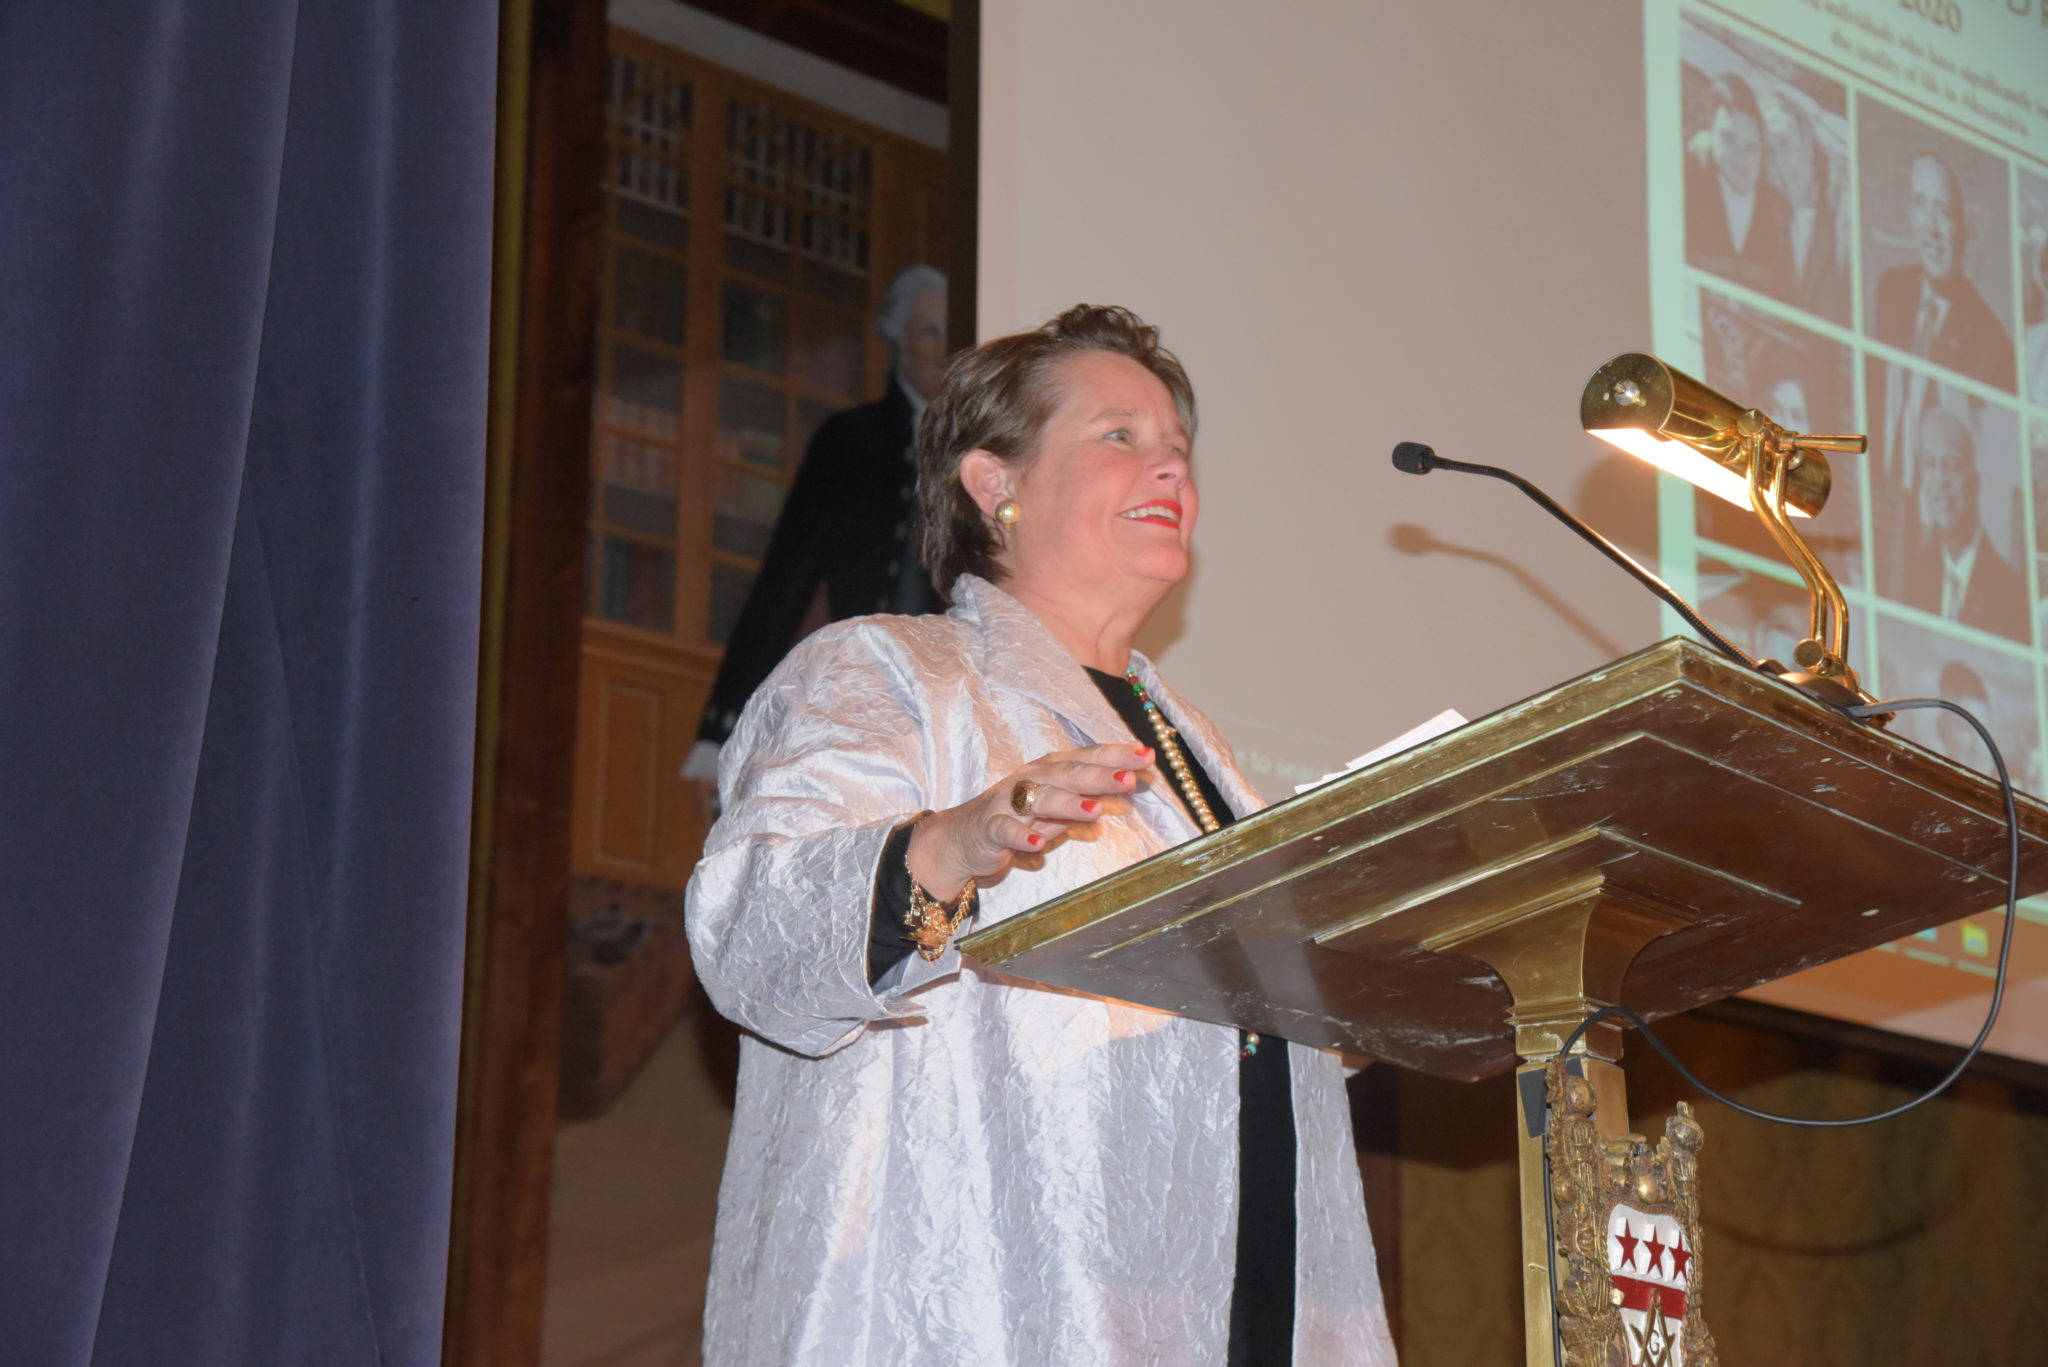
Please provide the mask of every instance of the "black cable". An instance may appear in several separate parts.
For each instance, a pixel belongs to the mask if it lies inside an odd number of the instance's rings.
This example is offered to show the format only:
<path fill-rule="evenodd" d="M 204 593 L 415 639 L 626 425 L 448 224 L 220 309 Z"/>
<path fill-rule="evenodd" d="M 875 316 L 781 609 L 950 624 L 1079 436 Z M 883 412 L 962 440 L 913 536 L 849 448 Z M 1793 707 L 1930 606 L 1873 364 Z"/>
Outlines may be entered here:
<path fill-rule="evenodd" d="M 1557 1057 L 1568 1058 L 1575 1043 L 1597 1022 L 1614 1016 L 1629 1021 L 1686 1082 L 1700 1093 L 1738 1113 L 1769 1122 L 1809 1128 L 1847 1128 L 1890 1119 L 1914 1109 L 1945 1092 L 1973 1062 L 1990 1037 L 2001 1008 L 2007 980 L 2018 906 L 2021 841 L 2015 792 L 2005 761 L 1986 727 L 1964 707 L 1940 698 L 1914 698 L 1837 708 L 1859 722 L 1885 713 L 1936 708 L 1956 713 L 1974 729 L 1989 751 L 1999 780 L 2007 826 L 2008 842 L 2006 916 L 1990 1003 L 1981 1029 L 1951 1070 L 1928 1091 L 1896 1106 L 1868 1115 L 1835 1119 L 1788 1116 L 1749 1107 L 1709 1087 L 1679 1060 L 1642 1017 L 1622 1006 L 1603 1006 L 1587 1017 L 1566 1039 Z M 1554 1227 L 1555 1223 L 1546 1112 L 1544 1160 L 1544 1208 L 1551 1241 L 1548 1267 L 1551 1295 L 1553 1339 L 1556 1361 L 1564 1361 L 1558 1298 Z"/>

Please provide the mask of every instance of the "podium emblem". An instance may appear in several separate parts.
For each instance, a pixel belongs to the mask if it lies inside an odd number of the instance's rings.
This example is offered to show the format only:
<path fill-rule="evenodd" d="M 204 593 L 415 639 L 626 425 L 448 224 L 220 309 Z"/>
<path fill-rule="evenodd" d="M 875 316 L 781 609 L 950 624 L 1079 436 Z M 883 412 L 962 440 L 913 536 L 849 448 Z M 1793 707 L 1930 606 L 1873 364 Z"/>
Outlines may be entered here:
<path fill-rule="evenodd" d="M 1624 1328 L 1629 1367 L 1684 1367 L 1684 1331 L 1693 1256 L 1681 1221 L 1668 1210 L 1647 1211 L 1621 1202 L 1610 1209 L 1608 1224 L 1608 1270 Z"/>
<path fill-rule="evenodd" d="M 1697 1159 L 1704 1133 L 1683 1101 L 1654 1149 L 1640 1134 L 1604 1140 L 1595 1129 L 1593 1089 L 1561 1059 L 1547 1068 L 1548 1114 L 1546 1141 L 1556 1236 L 1557 1314 L 1566 1367 L 1717 1367 L 1716 1354 L 1702 1315 Z"/>

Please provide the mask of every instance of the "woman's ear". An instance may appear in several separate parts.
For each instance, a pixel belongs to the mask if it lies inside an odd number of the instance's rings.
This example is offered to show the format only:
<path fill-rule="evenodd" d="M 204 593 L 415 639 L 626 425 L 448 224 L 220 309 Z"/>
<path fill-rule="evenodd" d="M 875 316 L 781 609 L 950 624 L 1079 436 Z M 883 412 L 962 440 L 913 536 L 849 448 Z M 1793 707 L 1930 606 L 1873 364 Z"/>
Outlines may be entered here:
<path fill-rule="evenodd" d="M 1006 463 L 989 451 L 978 448 L 962 457 L 959 473 L 962 486 L 984 516 L 993 518 L 996 505 L 1010 495 L 1010 471 Z"/>

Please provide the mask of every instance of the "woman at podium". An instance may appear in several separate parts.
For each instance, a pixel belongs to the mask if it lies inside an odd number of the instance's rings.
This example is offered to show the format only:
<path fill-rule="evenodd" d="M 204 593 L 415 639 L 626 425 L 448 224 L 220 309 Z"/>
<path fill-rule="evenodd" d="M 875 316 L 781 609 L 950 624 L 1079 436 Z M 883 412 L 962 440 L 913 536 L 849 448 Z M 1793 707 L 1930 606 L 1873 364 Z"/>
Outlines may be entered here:
<path fill-rule="evenodd" d="M 958 930 L 1013 915 L 1259 807 L 1225 740 L 1131 645 L 1149 616 L 1186 572 L 1199 503 L 1190 463 L 1196 406 L 1186 374 L 1152 329 L 1124 309 L 1079 306 L 1033 331 L 990 341 L 956 359 L 918 430 L 922 558 L 951 609 L 942 616 L 856 618 L 808 637 L 753 696 L 720 760 L 722 809 L 688 893 L 689 936 L 700 977 L 718 1009 L 746 1029 L 704 1321 L 706 1363 L 725 1364 L 1392 1364 L 1338 1058 L 1327 1053 L 979 970 L 950 943 Z"/>

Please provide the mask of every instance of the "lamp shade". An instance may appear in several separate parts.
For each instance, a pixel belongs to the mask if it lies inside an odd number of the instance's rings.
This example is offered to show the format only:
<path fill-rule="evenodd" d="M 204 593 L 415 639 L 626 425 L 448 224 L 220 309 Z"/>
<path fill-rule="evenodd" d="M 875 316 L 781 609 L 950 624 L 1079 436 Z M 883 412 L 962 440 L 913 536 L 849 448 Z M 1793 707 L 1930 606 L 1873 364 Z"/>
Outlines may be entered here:
<path fill-rule="evenodd" d="M 1586 431 L 1748 511 L 1748 449 L 1737 426 L 1746 408 L 1648 354 L 1630 353 L 1615 357 L 1596 370 L 1582 394 L 1581 419 Z M 1811 517 L 1824 507 L 1832 485 L 1827 460 L 1817 451 L 1802 447 L 1800 459 L 1786 472 L 1786 512 Z"/>

